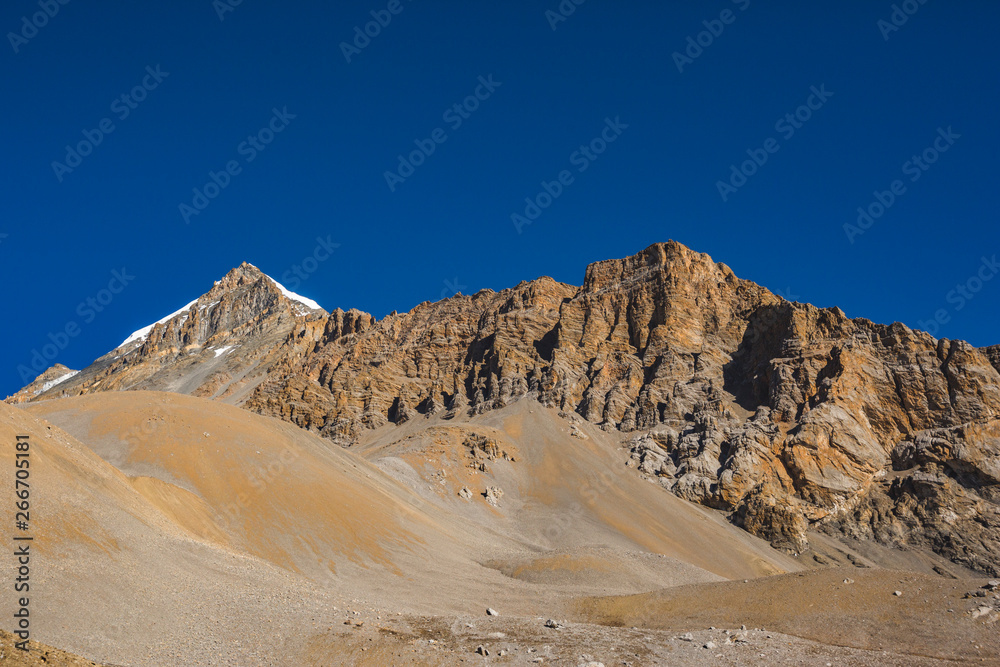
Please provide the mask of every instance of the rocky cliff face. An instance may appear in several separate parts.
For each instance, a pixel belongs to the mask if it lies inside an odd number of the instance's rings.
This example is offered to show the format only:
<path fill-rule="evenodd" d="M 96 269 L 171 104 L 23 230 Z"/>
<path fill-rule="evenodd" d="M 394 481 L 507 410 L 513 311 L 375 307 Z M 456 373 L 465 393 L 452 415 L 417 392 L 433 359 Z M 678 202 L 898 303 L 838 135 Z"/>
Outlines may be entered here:
<path fill-rule="evenodd" d="M 75 376 L 78 372 L 67 367 L 62 364 L 55 364 L 47 369 L 27 385 L 11 396 L 7 398 L 5 402 L 13 404 L 29 402 L 39 395 L 65 382 Z"/>
<path fill-rule="evenodd" d="M 267 376 L 271 368 L 287 357 L 305 354 L 306 346 L 299 340 L 289 339 L 293 330 L 324 329 L 326 314 L 287 297 L 277 285 L 252 265 L 244 263 L 216 282 L 208 292 L 166 321 L 154 324 L 143 336 L 138 331 L 124 343 L 72 377 L 35 395 L 25 396 L 23 390 L 7 401 L 14 402 L 76 395 L 90 392 L 149 389 L 191 394 L 238 403 Z"/>
<path fill-rule="evenodd" d="M 996 573 L 1000 562 L 1000 516 L 997 512 L 998 422 L 1000 415 L 1000 377 L 990 355 L 959 341 L 938 340 L 899 324 L 888 326 L 847 318 L 842 311 L 786 302 L 705 256 L 670 242 L 653 246 L 633 257 L 591 264 L 579 290 L 543 279 L 496 294 L 490 292 L 419 306 L 413 312 L 376 323 L 357 314 L 342 315 L 309 355 L 258 387 L 247 406 L 316 429 L 346 445 L 362 429 L 441 410 L 489 410 L 531 391 L 540 401 L 633 436 L 628 441 L 644 472 L 681 497 L 729 511 L 741 526 L 792 550 L 806 549 L 808 528 L 833 529 L 895 545 L 924 544 L 973 568 Z"/>
<path fill-rule="evenodd" d="M 471 296 L 459 296 L 436 303 L 423 303 L 404 315 L 391 315 L 378 322 L 364 313 L 335 311 L 313 339 L 313 348 L 305 358 L 289 358 L 251 396 L 245 406 L 255 411 L 281 417 L 348 446 L 362 430 L 445 410 L 486 410 L 500 406 L 539 387 L 546 366 L 545 351 L 559 317 L 560 304 L 573 295 L 577 289 L 545 278 L 497 293 L 486 290 Z M 304 331 L 293 333 L 293 337 L 309 335 Z"/>
<path fill-rule="evenodd" d="M 980 349 L 987 357 L 995 368 L 1000 372 L 1000 345 L 996 345 Z"/>
<path fill-rule="evenodd" d="M 254 411 L 283 418 L 348 446 L 367 429 L 439 412 L 490 410 L 527 395 L 621 434 L 638 470 L 679 496 L 730 512 L 737 524 L 790 550 L 806 550 L 808 529 L 836 531 L 889 544 L 926 546 L 972 568 L 998 575 L 1000 565 L 1000 347 L 979 350 L 961 341 L 938 340 L 899 324 L 883 325 L 846 317 L 843 311 L 787 302 L 703 255 L 672 242 L 653 246 L 630 258 L 593 263 L 579 288 L 542 278 L 501 292 L 487 291 L 419 305 L 408 313 L 378 320 L 360 311 L 302 313 L 241 266 L 181 317 L 157 326 L 140 348 L 114 352 L 60 386 L 62 392 L 157 387 L 225 398 Z M 201 375 L 208 347 L 231 344 L 248 346 L 224 368 Z"/>

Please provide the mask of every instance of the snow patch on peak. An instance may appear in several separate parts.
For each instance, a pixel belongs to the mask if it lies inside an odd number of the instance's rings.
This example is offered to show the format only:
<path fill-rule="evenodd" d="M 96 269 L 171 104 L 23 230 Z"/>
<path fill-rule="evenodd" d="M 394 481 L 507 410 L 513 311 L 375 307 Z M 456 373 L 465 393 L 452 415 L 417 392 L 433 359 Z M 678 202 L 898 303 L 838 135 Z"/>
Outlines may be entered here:
<path fill-rule="evenodd" d="M 160 319 L 153 323 L 134 332 L 124 341 L 118 346 L 119 348 L 136 341 L 145 339 L 155 326 L 156 324 L 160 324 L 166 322 L 175 317 L 185 312 L 199 300 L 195 299 L 176 311 Z"/>
<path fill-rule="evenodd" d="M 134 332 L 119 345 L 117 349 L 124 347 L 137 341 L 144 340 L 156 325 L 166 322 L 184 313 L 197 303 L 197 298 L 176 311 Z M 290 291 L 277 281 L 262 272 L 260 273 L 273 283 L 285 297 L 303 306 L 309 310 L 326 312 L 317 302 Z M 202 309 L 208 309 L 218 304 L 220 301 L 215 301 L 202 307 Z M 302 315 L 308 314 L 307 310 L 300 308 L 298 313 Z M 245 263 L 249 266 L 259 271 L 255 265 Z M 219 286 L 220 281 L 216 281 L 214 285 Z"/>
<path fill-rule="evenodd" d="M 80 372 L 75 370 L 55 379 L 43 383 L 42 387 L 34 392 L 36 396 L 69 379 L 78 374 Z"/>
<path fill-rule="evenodd" d="M 317 302 L 292 292 L 286 288 L 280 283 L 269 276 L 264 274 L 279 290 L 286 298 L 304 305 L 311 310 L 316 310 L 325 311 Z"/>

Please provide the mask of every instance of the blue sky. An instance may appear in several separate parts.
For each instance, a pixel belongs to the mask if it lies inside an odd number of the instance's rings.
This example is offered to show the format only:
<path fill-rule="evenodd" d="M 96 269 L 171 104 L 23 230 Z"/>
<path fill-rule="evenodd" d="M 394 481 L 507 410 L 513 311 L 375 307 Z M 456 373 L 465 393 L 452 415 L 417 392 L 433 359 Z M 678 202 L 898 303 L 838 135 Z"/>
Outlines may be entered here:
<path fill-rule="evenodd" d="M 933 323 L 939 337 L 964 338 L 978 345 L 999 343 L 1000 278 L 991 280 L 1000 243 L 997 227 L 998 3 L 926 1 L 892 2 L 768 3 L 756 1 L 446 3 L 422 0 L 279 3 L 192 0 L 154 4 L 10 0 L 0 9 L 2 106 L 4 211 L 0 223 L 0 270 L 7 289 L 0 392 L 11 393 L 23 384 L 18 370 L 69 326 L 75 333 L 50 361 L 80 369 L 141 327 L 207 291 L 215 280 L 245 259 L 329 309 L 357 307 L 380 316 L 459 291 L 500 289 L 543 275 L 579 285 L 588 262 L 635 253 L 653 242 L 675 239 L 730 265 L 738 274 L 790 297 L 882 322 Z M 876 215 L 857 226 L 859 207 Z M 85 303 L 104 297 L 100 312 Z"/>

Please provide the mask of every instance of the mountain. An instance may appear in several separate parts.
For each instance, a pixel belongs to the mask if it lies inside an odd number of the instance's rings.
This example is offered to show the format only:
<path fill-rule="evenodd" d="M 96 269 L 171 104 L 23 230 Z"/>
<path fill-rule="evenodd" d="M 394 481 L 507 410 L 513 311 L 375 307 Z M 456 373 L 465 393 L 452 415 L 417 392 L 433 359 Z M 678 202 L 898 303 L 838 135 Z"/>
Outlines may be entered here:
<path fill-rule="evenodd" d="M 36 393 L 38 379 L 11 400 L 32 402 L 98 392 L 141 389 L 183 393 L 230 403 L 295 424 L 343 446 L 358 446 L 374 430 L 487 414 L 526 399 L 555 410 L 569 423 L 596 425 L 628 451 L 630 471 L 677 496 L 725 512 L 733 523 L 795 555 L 817 548 L 827 537 L 932 551 L 973 570 L 1000 575 L 1000 347 L 978 349 L 962 341 L 939 340 L 898 323 L 885 325 L 848 317 L 840 310 L 789 302 L 676 242 L 653 245 L 633 257 L 590 264 L 579 288 L 543 277 L 505 290 L 457 296 L 378 319 L 356 310 L 326 312 L 301 302 L 250 264 L 240 265 L 189 306 L 136 335 L 77 374 Z"/>
<path fill-rule="evenodd" d="M 13 395 L 7 398 L 6 402 L 14 404 L 27 402 L 39 395 L 68 380 L 79 372 L 68 368 L 62 364 L 55 364 L 38 376 L 30 383 Z"/>
<path fill-rule="evenodd" d="M 303 354 L 306 348 L 286 340 L 299 327 L 322 327 L 328 314 L 314 302 L 290 292 L 251 264 L 243 263 L 214 284 L 208 292 L 162 319 L 131 334 L 117 347 L 74 376 L 51 386 L 41 385 L 39 394 L 26 390 L 39 384 L 38 379 L 6 401 L 13 403 L 102 391 L 157 389 L 218 399 L 239 404 L 286 354 Z M 40 378 L 57 373 L 50 368 Z"/>

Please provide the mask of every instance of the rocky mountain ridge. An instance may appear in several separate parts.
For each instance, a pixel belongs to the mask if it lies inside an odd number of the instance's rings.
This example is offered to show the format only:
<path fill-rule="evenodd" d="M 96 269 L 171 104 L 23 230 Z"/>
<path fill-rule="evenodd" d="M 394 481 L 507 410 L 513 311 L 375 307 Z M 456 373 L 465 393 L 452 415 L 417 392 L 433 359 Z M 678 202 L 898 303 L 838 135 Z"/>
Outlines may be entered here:
<path fill-rule="evenodd" d="M 46 392 L 69 379 L 79 372 L 58 363 L 50 367 L 40 374 L 30 383 L 11 396 L 7 397 L 6 402 L 13 404 L 28 402 L 41 393 Z"/>
<path fill-rule="evenodd" d="M 371 429 L 436 413 L 484 412 L 527 397 L 620 434 L 639 472 L 680 497 L 729 512 L 738 525 L 792 551 L 808 549 L 808 530 L 832 531 L 896 546 L 924 546 L 976 570 L 1000 574 L 1000 346 L 980 350 L 962 341 L 939 340 L 900 324 L 885 325 L 848 317 L 841 311 L 788 302 L 679 243 L 655 244 L 633 257 L 590 264 L 580 288 L 541 278 L 503 291 L 461 295 L 378 320 L 361 311 L 305 311 L 250 264 L 236 268 L 184 313 L 154 327 L 145 339 L 118 349 L 56 386 L 21 400 L 137 388 L 176 391 L 232 402 L 258 413 L 279 417 L 348 447 Z"/>
<path fill-rule="evenodd" d="M 295 345 L 285 345 L 288 335 L 298 325 L 321 323 L 327 314 L 287 295 L 287 291 L 251 264 L 243 263 L 214 284 L 209 291 L 174 314 L 136 332 L 116 348 L 76 374 L 37 393 L 22 390 L 6 400 L 13 403 L 94 392 L 139 389 L 155 389 L 208 397 L 237 403 L 265 377 L 268 371 L 283 355 L 302 353 Z M 39 378 L 53 374 L 51 368 Z M 37 378 L 29 387 L 38 384 Z"/>

